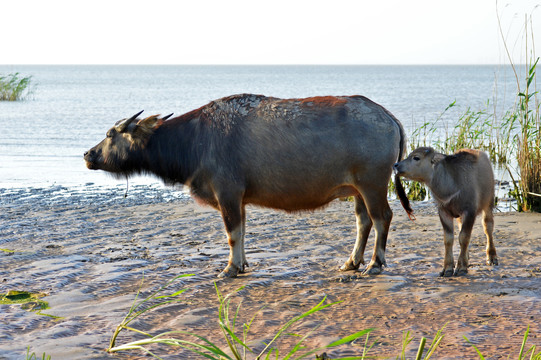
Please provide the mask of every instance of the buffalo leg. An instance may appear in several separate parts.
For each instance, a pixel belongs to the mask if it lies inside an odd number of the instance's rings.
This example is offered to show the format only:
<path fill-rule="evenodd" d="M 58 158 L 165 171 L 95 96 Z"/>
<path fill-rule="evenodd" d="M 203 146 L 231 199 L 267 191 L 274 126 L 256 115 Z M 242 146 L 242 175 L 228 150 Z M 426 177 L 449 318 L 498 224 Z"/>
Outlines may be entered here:
<path fill-rule="evenodd" d="M 473 227 L 475 220 L 475 213 L 465 212 L 462 216 L 462 224 L 459 235 L 460 251 L 454 275 L 458 276 L 467 274 L 468 270 L 469 260 L 469 244 Z"/>
<path fill-rule="evenodd" d="M 230 248 L 230 253 L 227 267 L 219 274 L 219 277 L 236 277 L 238 274 L 243 272 L 246 265 L 246 260 L 244 248 L 245 211 L 242 205 L 240 205 L 240 201 L 220 201 L 220 209 L 225 226 L 226 231 Z"/>
<path fill-rule="evenodd" d="M 244 268 L 249 266 L 246 259 L 245 249 L 245 245 L 244 243 L 246 231 L 245 232 L 246 220 L 246 213 L 245 208 L 243 205 L 241 208 L 241 229 L 242 233 L 241 240 L 241 249 L 242 267 L 241 265 L 242 271 L 240 272 L 244 272 Z"/>
<path fill-rule="evenodd" d="M 454 272 L 453 241 L 454 243 L 454 227 L 453 218 L 441 210 L 440 209 L 439 214 L 440 220 L 443 227 L 444 237 L 444 246 L 445 250 L 443 270 L 440 272 L 440 276 L 448 277 L 453 276 Z"/>
<path fill-rule="evenodd" d="M 385 183 L 385 186 L 377 189 L 369 188 L 365 190 L 363 189 L 359 189 L 366 205 L 370 217 L 374 225 L 375 233 L 375 243 L 372 258 L 369 264 L 363 274 L 373 275 L 380 274 L 384 265 L 386 265 L 385 256 L 385 251 L 388 233 L 392 217 L 392 213 L 387 200 L 387 187 Z"/>
<path fill-rule="evenodd" d="M 357 195 L 355 198 L 355 209 L 357 232 L 357 238 L 352 253 L 349 258 L 340 269 L 341 271 L 354 270 L 359 268 L 360 264 L 364 264 L 364 252 L 366 247 L 367 241 L 372 225 L 372 221 L 369 216 L 365 203 L 361 196 Z"/>
<path fill-rule="evenodd" d="M 483 211 L 483 221 L 482 221 L 485 234 L 487 239 L 486 252 L 486 261 L 487 265 L 498 265 L 498 261 L 495 247 L 493 237 L 494 220 L 493 217 L 492 209 L 488 209 Z"/>

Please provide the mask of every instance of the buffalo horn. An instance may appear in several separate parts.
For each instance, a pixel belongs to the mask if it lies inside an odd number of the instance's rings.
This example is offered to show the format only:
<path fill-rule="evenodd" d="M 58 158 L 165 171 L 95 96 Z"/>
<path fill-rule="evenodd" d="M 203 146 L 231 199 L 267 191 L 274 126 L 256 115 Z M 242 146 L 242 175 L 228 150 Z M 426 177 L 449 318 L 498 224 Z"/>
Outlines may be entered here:
<path fill-rule="evenodd" d="M 163 117 L 163 118 L 160 119 L 164 121 L 171 117 L 174 113 L 172 113 L 168 115 Z"/>
<path fill-rule="evenodd" d="M 127 120 L 130 121 L 130 122 L 136 119 L 140 114 L 144 112 L 144 110 L 141 110 L 141 111 L 132 116 L 130 119 Z"/>
<path fill-rule="evenodd" d="M 145 110 L 141 110 L 141 111 L 134 115 L 130 118 L 121 123 L 116 126 L 116 130 L 119 132 L 121 132 L 125 131 L 130 124 L 137 119 L 137 117 Z"/>

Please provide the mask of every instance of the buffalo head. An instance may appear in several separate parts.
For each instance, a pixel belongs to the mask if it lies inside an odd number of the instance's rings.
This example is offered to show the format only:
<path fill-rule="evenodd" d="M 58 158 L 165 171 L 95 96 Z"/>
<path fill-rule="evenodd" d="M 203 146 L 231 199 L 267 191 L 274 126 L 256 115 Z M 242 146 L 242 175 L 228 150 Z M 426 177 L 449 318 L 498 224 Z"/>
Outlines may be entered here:
<path fill-rule="evenodd" d="M 407 158 L 395 164 L 394 169 L 397 174 L 408 179 L 425 183 L 430 183 L 432 177 L 434 165 L 444 158 L 444 155 L 436 152 L 433 148 L 427 147 L 421 147 L 416 149 L 411 153 L 409 154 Z"/>
<path fill-rule="evenodd" d="M 140 112 L 127 119 L 120 120 L 112 128 L 107 131 L 105 139 L 84 154 L 86 165 L 89 169 L 96 170 L 103 170 L 119 176 L 128 175 L 137 170 L 141 155 L 154 131 L 172 114 L 161 118 L 157 115 L 153 115 L 139 120 L 138 117 L 143 111 Z"/>

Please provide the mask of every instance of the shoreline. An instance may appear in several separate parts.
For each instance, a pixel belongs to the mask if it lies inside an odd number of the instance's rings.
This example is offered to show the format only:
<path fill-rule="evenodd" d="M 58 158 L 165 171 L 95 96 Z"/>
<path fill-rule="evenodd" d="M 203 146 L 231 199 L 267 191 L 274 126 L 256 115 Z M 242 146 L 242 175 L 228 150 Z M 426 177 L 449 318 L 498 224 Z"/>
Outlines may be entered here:
<path fill-rule="evenodd" d="M 31 202 L 39 205 L 50 206 L 66 206 L 72 204 L 94 204 L 99 203 L 104 205 L 113 204 L 123 204 L 127 206 L 161 203 L 168 203 L 180 200 L 185 201 L 191 199 L 190 194 L 184 190 L 183 185 L 176 185 L 172 186 L 163 184 L 157 179 L 146 177 L 142 182 L 118 183 L 106 185 L 99 183 L 89 182 L 85 184 L 73 185 L 52 184 L 21 187 L 21 186 L 0 186 L 0 205 Z M 509 182 L 496 180 L 495 191 L 498 198 L 498 204 L 495 208 L 495 212 L 515 212 L 516 200 L 504 196 L 510 189 Z M 418 205 L 425 209 L 431 206 L 433 201 L 430 196 L 425 200 L 411 202 Z M 388 197 L 389 202 L 396 200 L 396 195 L 393 191 Z"/>
<path fill-rule="evenodd" d="M 156 203 L 167 203 L 179 200 L 187 200 L 191 197 L 182 190 L 182 186 L 167 187 L 158 183 L 142 184 L 131 185 L 121 184 L 114 186 L 105 186 L 92 183 L 88 183 L 83 185 L 75 186 L 54 185 L 46 186 L 24 187 L 0 187 L 0 205 L 33 203 L 34 205 L 53 206 L 85 205 L 98 204 L 104 205 L 115 204 L 122 204 L 126 206 L 142 205 Z"/>

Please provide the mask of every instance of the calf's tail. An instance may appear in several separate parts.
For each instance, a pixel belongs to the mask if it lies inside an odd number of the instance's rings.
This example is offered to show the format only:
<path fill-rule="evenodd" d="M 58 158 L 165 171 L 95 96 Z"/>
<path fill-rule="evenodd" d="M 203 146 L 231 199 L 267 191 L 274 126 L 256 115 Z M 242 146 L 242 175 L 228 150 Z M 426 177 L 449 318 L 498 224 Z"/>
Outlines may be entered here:
<path fill-rule="evenodd" d="M 399 175 L 395 174 L 394 180 L 396 192 L 399 199 L 408 216 L 412 221 L 416 219 L 414 215 L 408 199 L 404 189 L 401 183 Z M 398 161 L 401 161 L 406 150 L 407 142 L 403 127 L 399 121 L 395 119 L 400 131 L 400 141 L 399 146 L 400 148 L 398 157 Z"/>

